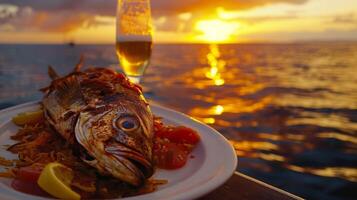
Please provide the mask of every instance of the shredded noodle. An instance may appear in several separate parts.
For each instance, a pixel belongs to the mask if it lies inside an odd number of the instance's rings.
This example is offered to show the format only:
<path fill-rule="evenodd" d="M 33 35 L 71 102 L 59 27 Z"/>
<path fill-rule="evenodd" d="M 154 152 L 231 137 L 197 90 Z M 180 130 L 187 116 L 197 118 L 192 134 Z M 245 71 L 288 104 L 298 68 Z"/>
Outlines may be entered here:
<path fill-rule="evenodd" d="M 18 155 L 18 160 L 10 160 L 0 157 L 0 165 L 8 167 L 7 171 L 3 172 L 0 172 L 0 177 L 12 178 L 16 177 L 17 170 L 22 167 L 37 165 L 43 166 L 51 162 L 59 162 L 71 168 L 75 172 L 75 177 L 71 184 L 72 189 L 81 194 L 81 198 L 115 198 L 135 195 L 153 192 L 157 186 L 166 182 L 162 180 L 148 180 L 146 184 L 140 188 L 136 188 L 112 177 L 105 176 L 98 173 L 97 170 L 89 166 L 80 159 L 76 154 L 74 146 L 72 146 L 62 138 L 59 134 L 54 131 L 44 122 L 40 121 L 39 123 L 33 124 L 28 124 L 19 129 L 19 131 L 10 138 L 18 142 L 17 143 L 7 148 L 7 150 Z"/>

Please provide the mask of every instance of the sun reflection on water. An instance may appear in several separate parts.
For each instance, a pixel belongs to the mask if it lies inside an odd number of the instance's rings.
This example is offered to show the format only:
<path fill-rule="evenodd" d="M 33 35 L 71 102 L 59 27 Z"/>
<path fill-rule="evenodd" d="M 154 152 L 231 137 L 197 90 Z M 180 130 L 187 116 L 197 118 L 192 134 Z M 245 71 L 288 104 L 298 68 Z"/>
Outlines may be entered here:
<path fill-rule="evenodd" d="M 214 113 L 217 115 L 221 115 L 223 113 L 224 109 L 224 107 L 220 105 L 216 105 L 214 108 Z"/>
<path fill-rule="evenodd" d="M 279 150 L 279 147 L 275 144 L 269 142 L 259 141 L 238 141 L 230 140 L 230 142 L 235 150 L 237 155 L 240 156 L 245 157 L 258 158 L 269 161 L 277 161 L 282 162 L 286 160 L 283 156 L 276 154 L 271 151 L 275 151 Z M 268 151 L 271 153 L 262 152 L 264 151 Z"/>
<path fill-rule="evenodd" d="M 220 59 L 220 52 L 219 48 L 217 44 L 212 44 L 208 47 L 210 48 L 210 52 L 208 53 L 206 57 L 207 57 L 208 63 L 210 66 L 209 70 L 205 73 L 205 76 L 210 79 L 214 82 L 214 85 L 219 86 L 224 85 L 225 81 L 221 76 L 221 72 L 219 71 L 223 71 L 225 67 L 226 63 L 224 60 Z"/>
<path fill-rule="evenodd" d="M 357 182 L 357 170 L 356 168 L 342 167 L 332 167 L 320 168 L 302 167 L 294 165 L 288 165 L 287 168 L 293 171 L 304 173 L 308 173 L 320 176 L 329 177 L 338 177 L 342 178 L 355 182 Z"/>
<path fill-rule="evenodd" d="M 205 107 L 197 107 L 193 108 L 190 110 L 190 114 L 194 116 L 204 116 L 221 115 L 223 112 L 228 113 L 249 113 L 257 111 L 262 109 L 269 105 L 272 101 L 272 97 L 268 96 L 257 102 L 249 100 L 236 98 L 228 98 L 216 100 L 211 103 L 218 103 L 218 105 L 213 106 L 209 108 Z M 196 97 L 196 99 L 201 99 L 200 97 Z"/>

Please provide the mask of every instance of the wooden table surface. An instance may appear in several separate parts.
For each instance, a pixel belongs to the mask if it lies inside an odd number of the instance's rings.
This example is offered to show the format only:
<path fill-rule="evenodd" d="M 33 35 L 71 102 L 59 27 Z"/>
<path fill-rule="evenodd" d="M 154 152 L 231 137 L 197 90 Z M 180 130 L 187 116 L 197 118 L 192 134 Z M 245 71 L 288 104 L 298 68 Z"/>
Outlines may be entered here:
<path fill-rule="evenodd" d="M 231 178 L 223 185 L 210 193 L 203 197 L 199 198 L 199 200 L 303 200 L 299 197 L 277 188 L 257 180 L 245 175 L 238 172 L 235 172 Z"/>

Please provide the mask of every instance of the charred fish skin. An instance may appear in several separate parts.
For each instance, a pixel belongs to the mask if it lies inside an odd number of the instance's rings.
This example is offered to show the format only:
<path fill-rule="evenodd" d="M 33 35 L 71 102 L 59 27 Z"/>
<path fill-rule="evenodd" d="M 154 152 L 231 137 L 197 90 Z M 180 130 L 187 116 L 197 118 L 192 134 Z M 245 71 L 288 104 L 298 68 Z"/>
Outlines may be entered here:
<path fill-rule="evenodd" d="M 50 125 L 70 143 L 74 145 L 79 145 L 94 159 L 86 160 L 83 156 L 82 160 L 95 168 L 100 172 L 104 174 L 109 174 L 121 180 L 136 186 L 140 185 L 155 172 L 152 160 L 153 132 L 153 116 L 149 107 L 140 89 L 140 87 L 130 82 L 124 75 L 116 73 L 112 70 L 103 68 L 95 68 L 80 72 L 77 66 L 75 71 L 64 77 L 60 78 L 53 71 L 51 76 L 55 78 L 47 89 L 42 102 L 46 119 Z"/>
<path fill-rule="evenodd" d="M 71 143 L 75 142 L 74 141 L 74 127 L 76 123 L 78 114 L 86 105 L 82 96 L 81 97 L 79 81 L 76 76 L 72 75 L 59 80 L 55 80 L 52 84 L 52 88 L 45 95 L 42 101 L 42 103 L 44 110 L 45 118 L 49 124 L 50 124 L 67 140 Z"/>

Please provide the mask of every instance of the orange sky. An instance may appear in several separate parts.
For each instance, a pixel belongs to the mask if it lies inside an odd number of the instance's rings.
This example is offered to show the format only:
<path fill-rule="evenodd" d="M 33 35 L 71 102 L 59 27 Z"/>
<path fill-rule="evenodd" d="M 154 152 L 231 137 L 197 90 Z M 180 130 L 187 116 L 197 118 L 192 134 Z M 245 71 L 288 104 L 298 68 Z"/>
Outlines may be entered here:
<path fill-rule="evenodd" d="M 154 41 L 161 43 L 190 43 L 199 42 L 220 43 L 243 42 L 283 42 L 313 40 L 357 40 L 357 0 L 253 0 L 249 1 L 227 0 L 214 1 L 210 0 L 189 0 L 181 1 L 151 0 L 154 29 Z M 0 4 L 0 43 L 65 43 L 71 41 L 78 43 L 115 43 L 115 14 L 116 0 L 111 0 L 102 1 L 98 0 L 78 0 L 74 1 L 66 0 L 39 1 L 29 0 L 25 2 L 16 0 L 3 0 Z"/>

